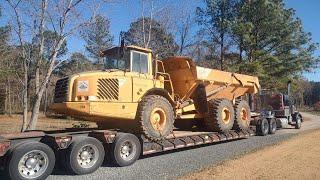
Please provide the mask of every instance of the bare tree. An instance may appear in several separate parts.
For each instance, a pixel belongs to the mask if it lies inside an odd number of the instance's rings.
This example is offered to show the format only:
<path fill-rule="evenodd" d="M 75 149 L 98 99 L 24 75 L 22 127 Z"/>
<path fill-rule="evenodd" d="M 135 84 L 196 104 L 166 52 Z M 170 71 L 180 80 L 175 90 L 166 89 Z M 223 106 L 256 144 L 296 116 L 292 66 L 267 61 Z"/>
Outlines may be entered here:
<path fill-rule="evenodd" d="M 11 0 L 7 0 L 7 1 L 9 5 L 12 9 L 14 13 L 15 19 L 17 26 L 14 30 L 16 32 L 18 39 L 20 47 L 20 56 L 23 62 L 22 61 L 23 67 L 23 80 L 21 81 L 23 85 L 23 119 L 21 131 L 25 131 L 25 126 L 27 122 L 28 108 L 28 68 L 30 60 L 27 56 L 26 47 L 24 39 L 24 31 L 21 17 L 21 13 L 20 13 L 18 8 L 21 2 L 21 1 L 14 2 Z"/>
<path fill-rule="evenodd" d="M 44 44 L 44 38 L 45 22 L 46 18 L 45 14 L 47 10 L 48 3 L 47 0 L 42 0 L 41 5 L 40 21 L 39 30 L 40 41 L 39 48 L 38 56 L 36 61 L 35 74 L 35 92 L 37 93 L 39 92 L 40 80 L 40 67 L 42 60 L 43 56 Z"/>
<path fill-rule="evenodd" d="M 73 32 L 74 31 L 82 25 L 82 23 L 78 24 L 73 24 L 71 28 L 71 29 L 68 30 L 66 26 L 71 22 L 71 17 L 73 17 L 69 14 L 72 13 L 82 0 L 77 0 L 73 2 L 73 0 L 69 0 L 64 3 L 58 3 L 60 11 L 59 17 L 60 17 L 58 21 L 59 25 L 55 31 L 59 35 L 59 39 L 55 42 L 54 48 L 52 50 L 51 55 L 49 58 L 48 67 L 45 74 L 44 79 L 39 87 L 39 89 L 36 94 L 35 97 L 34 105 L 33 105 L 31 118 L 28 124 L 27 128 L 28 130 L 32 130 L 36 128 L 41 101 L 42 97 L 44 93 L 53 71 L 57 66 L 57 64 L 56 64 L 58 52 L 64 42 L 68 36 L 72 34 Z M 45 7 L 47 6 L 42 6 L 42 10 Z M 52 27 L 56 24 L 52 23 Z M 51 19 L 52 21 L 52 16 Z"/>
<path fill-rule="evenodd" d="M 88 20 L 78 12 L 82 5 L 83 5 L 82 0 L 66 0 L 52 1 L 42 0 L 40 4 L 35 1 L 31 6 L 29 2 L 22 4 L 26 1 L 16 0 L 6 0 L 12 10 L 15 23 L 14 31 L 19 42 L 19 50 L 23 65 L 23 80 L 21 81 L 23 85 L 23 124 L 21 129 L 22 131 L 35 129 L 36 127 L 39 111 L 42 98 L 46 90 L 47 84 L 49 83 L 51 75 L 55 68 L 59 66 L 62 61 L 59 61 L 58 56 L 59 51 L 66 39 L 79 29 L 81 26 L 85 26 Z M 55 39 L 53 45 L 47 58 L 46 65 L 43 70 L 44 73 L 42 78 L 40 78 L 40 65 L 43 60 L 44 46 L 45 38 L 44 33 L 47 29 L 56 33 L 58 38 Z M 29 69 L 31 60 L 34 62 L 35 86 L 36 91 L 32 102 L 33 104 L 31 117 L 29 121 L 27 117 L 28 113 L 28 88 L 30 85 L 30 74 Z M 40 22 L 33 25 L 38 27 L 36 28 L 32 28 L 26 23 L 24 23 L 23 12 L 27 10 L 29 15 L 32 10 L 36 15 L 34 17 L 34 22 Z M 35 45 L 29 42 L 26 34 L 31 31 L 29 29 L 36 29 L 33 34 L 37 35 L 39 38 L 38 44 Z M 30 43 L 32 47 L 37 47 L 36 55 L 30 55 L 28 47 Z"/>
<path fill-rule="evenodd" d="M 151 41 L 152 27 L 152 23 L 149 23 L 148 30 L 146 30 L 145 23 L 145 0 L 141 0 L 142 12 L 141 16 L 142 18 L 142 25 L 143 41 L 144 47 L 147 48 L 149 47 L 150 39 Z M 150 12 L 150 21 L 154 20 L 153 19 L 153 13 L 154 9 L 152 8 L 154 8 L 153 1 L 150 1 L 151 5 Z"/>

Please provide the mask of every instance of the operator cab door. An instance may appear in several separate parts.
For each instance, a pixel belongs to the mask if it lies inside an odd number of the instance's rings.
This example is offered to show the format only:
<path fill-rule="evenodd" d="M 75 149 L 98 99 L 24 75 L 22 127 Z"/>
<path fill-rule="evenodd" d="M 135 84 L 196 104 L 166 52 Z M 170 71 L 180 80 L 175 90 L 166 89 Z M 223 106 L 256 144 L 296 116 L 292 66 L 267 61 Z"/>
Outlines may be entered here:
<path fill-rule="evenodd" d="M 131 72 L 133 73 L 132 80 L 132 101 L 134 102 L 138 102 L 141 97 L 150 89 L 154 87 L 154 83 L 153 78 L 151 66 L 151 53 L 146 53 L 138 51 L 132 50 L 130 51 L 131 57 Z"/>

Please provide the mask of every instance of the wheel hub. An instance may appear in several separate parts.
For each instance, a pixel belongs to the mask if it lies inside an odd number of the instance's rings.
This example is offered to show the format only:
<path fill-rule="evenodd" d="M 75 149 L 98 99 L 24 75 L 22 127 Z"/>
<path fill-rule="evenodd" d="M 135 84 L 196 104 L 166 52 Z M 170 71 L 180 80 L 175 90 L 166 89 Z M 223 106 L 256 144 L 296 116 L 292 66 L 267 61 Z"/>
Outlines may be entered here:
<path fill-rule="evenodd" d="M 90 155 L 88 151 L 83 151 L 81 154 L 81 159 L 84 160 L 88 159 Z"/>
<path fill-rule="evenodd" d="M 127 159 L 130 158 L 133 153 L 133 146 L 131 142 L 125 142 L 121 147 L 120 151 L 120 155 L 123 159 Z"/>
<path fill-rule="evenodd" d="M 27 179 L 35 179 L 41 176 L 46 170 L 47 169 L 49 160 L 47 155 L 42 151 L 38 150 L 34 150 L 27 153 L 21 158 L 18 165 L 18 169 L 21 176 Z"/>
<path fill-rule="evenodd" d="M 77 160 L 80 166 L 84 168 L 89 168 L 93 166 L 97 162 L 99 155 L 99 153 L 97 147 L 91 144 L 90 144 L 82 147 L 78 153 L 78 157 Z"/>
<path fill-rule="evenodd" d="M 151 113 L 150 120 L 152 127 L 157 130 L 162 130 L 164 127 L 166 123 L 166 115 L 164 110 L 160 108 L 155 108 Z"/>
<path fill-rule="evenodd" d="M 229 109 L 227 108 L 223 108 L 222 111 L 222 118 L 224 123 L 227 124 L 230 122 L 231 118 L 231 113 Z"/>
<path fill-rule="evenodd" d="M 26 164 L 25 164 L 28 169 L 32 169 L 36 167 L 34 166 L 36 166 L 38 162 L 37 163 L 37 159 L 33 158 L 28 158 L 26 162 Z"/>

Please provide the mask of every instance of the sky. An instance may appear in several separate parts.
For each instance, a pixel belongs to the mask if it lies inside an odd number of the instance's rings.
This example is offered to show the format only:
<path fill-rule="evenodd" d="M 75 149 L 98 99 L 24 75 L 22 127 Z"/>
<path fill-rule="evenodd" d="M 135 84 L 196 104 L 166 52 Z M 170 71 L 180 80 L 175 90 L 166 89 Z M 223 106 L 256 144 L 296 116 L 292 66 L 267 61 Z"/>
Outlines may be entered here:
<path fill-rule="evenodd" d="M 130 28 L 130 23 L 134 21 L 141 16 L 142 9 L 141 7 L 140 0 L 113 0 L 112 3 L 107 3 L 102 5 L 100 12 L 105 16 L 109 18 L 110 22 L 110 30 L 114 38 L 114 44 L 118 44 L 119 40 L 119 35 L 121 31 L 126 31 Z M 284 0 L 287 8 L 292 8 L 296 10 L 296 16 L 302 20 L 303 26 L 306 32 L 312 32 L 312 38 L 314 42 L 320 43 L 320 0 Z M 154 0 L 154 10 L 160 9 L 164 7 L 170 7 L 174 8 L 175 13 L 179 12 L 182 9 L 189 9 L 191 13 L 196 7 L 205 5 L 203 0 Z M 70 53 L 78 51 L 79 52 L 85 53 L 84 44 L 80 37 L 72 36 L 72 38 L 68 39 L 68 48 Z M 320 81 L 320 67 L 311 73 L 304 72 L 303 74 L 308 80 L 315 81 Z M 320 56 L 320 48 L 316 52 L 315 56 Z M 166 14 L 158 14 L 155 16 L 161 16 Z M 145 15 L 149 15 L 147 11 Z M 85 10 L 83 13 L 87 13 Z M 1 26 L 3 22 L 0 22 Z M 92 0 L 88 0 L 89 2 Z M 5 10 L 3 13 L 5 14 Z"/>
<path fill-rule="evenodd" d="M 128 30 L 131 22 L 138 18 L 141 14 L 141 5 L 138 0 L 124 0 L 124 3 L 115 3 L 109 4 L 109 7 L 104 8 L 107 17 L 110 18 L 111 26 L 111 32 L 114 36 L 115 44 L 117 44 L 120 31 L 124 31 Z M 296 16 L 302 20 L 305 31 L 312 33 L 312 37 L 314 42 L 320 43 L 320 0 L 304 0 L 306 1 L 298 0 L 285 0 L 286 8 L 292 8 L 296 10 Z M 73 39 L 69 41 L 69 49 L 75 51 L 83 51 L 83 43 L 78 39 Z M 192 7 L 202 6 L 204 1 L 198 0 L 177 0 L 177 4 L 186 5 Z M 320 81 L 320 66 L 319 68 L 310 73 L 306 72 L 302 74 L 309 80 L 314 81 Z M 320 57 L 320 49 L 318 49 L 315 55 Z M 160 7 L 162 4 L 160 3 L 154 6 Z M 165 0 L 161 2 L 166 2 Z"/>
<path fill-rule="evenodd" d="M 305 31 L 310 32 L 312 33 L 312 37 L 314 42 L 320 43 L 320 0 L 304 0 L 306 1 L 298 0 L 285 0 L 286 6 L 290 8 L 292 8 L 296 10 L 296 15 L 302 20 Z M 308 80 L 320 82 L 320 67 L 311 73 L 304 73 L 304 75 Z M 316 53 L 317 56 L 320 56 L 320 50 L 319 47 Z"/>

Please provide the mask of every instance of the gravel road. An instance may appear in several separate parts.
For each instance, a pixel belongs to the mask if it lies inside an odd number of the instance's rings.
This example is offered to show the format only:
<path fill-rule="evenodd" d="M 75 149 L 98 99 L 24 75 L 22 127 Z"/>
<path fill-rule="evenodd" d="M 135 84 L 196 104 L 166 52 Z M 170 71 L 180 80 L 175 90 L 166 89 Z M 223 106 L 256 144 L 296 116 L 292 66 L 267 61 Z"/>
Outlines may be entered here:
<path fill-rule="evenodd" d="M 301 130 L 291 129 L 284 129 L 279 131 L 274 135 L 270 135 L 262 137 L 257 136 L 246 139 L 239 140 L 223 143 L 176 151 L 169 152 L 150 156 L 143 157 L 130 167 L 113 167 L 109 164 L 105 164 L 104 167 L 99 168 L 95 173 L 81 176 L 74 176 L 68 175 L 64 172 L 56 171 L 47 179 L 52 180 L 87 179 L 171 179 L 175 177 L 187 174 L 209 166 L 217 164 L 227 159 L 233 158 L 242 154 L 259 149 L 265 146 L 274 144 L 287 139 L 301 132 L 313 129 L 320 128 L 320 118 L 311 114 L 303 113 L 303 117 L 306 117 L 307 121 L 304 122 Z"/>

